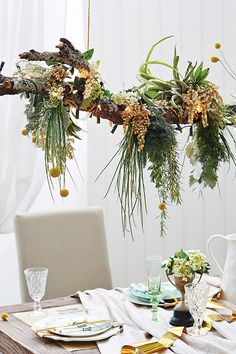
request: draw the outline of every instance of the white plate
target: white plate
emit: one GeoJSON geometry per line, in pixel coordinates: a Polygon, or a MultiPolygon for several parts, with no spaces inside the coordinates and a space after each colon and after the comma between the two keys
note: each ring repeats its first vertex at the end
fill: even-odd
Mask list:
{"type": "Polygon", "coordinates": [[[67,315],[59,315],[57,314],[53,316],[47,317],[38,321],[34,323],[32,327],[31,327],[33,331],[38,331],[41,329],[49,329],[50,327],[54,327],[72,325],[75,321],[77,322],[81,322],[86,320],[85,316],[82,314],[81,314],[77,313],[79,314],[67,315]]]}
{"type": "Polygon", "coordinates": [[[103,333],[89,337],[72,337],[60,336],[52,334],[48,335],[44,335],[43,338],[48,338],[56,341],[73,342],[85,342],[98,341],[106,339],[112,336],[116,335],[121,331],[119,327],[115,327],[117,328],[113,328],[109,329],[103,333]]]}
{"type": "Polygon", "coordinates": [[[78,327],[68,328],[63,328],[51,329],[50,332],[57,335],[71,337],[90,337],[95,336],[104,332],[108,330],[112,327],[112,322],[110,321],[102,322],[102,323],[98,321],[98,322],[89,323],[78,325],[78,327]]]}

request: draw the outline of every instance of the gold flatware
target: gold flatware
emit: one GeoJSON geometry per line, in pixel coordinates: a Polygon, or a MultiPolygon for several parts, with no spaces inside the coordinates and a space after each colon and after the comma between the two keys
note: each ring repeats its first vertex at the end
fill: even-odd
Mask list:
{"type": "Polygon", "coordinates": [[[75,321],[71,324],[70,325],[66,325],[52,326],[39,328],[34,330],[35,333],[37,333],[41,331],[45,331],[59,329],[70,328],[79,328],[88,324],[103,323],[109,322],[109,320],[99,320],[97,321],[81,321],[79,322],[75,321]]]}

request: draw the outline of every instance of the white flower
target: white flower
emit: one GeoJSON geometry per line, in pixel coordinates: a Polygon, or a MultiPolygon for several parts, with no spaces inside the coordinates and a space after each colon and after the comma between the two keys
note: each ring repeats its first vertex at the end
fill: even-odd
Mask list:
{"type": "Polygon", "coordinates": [[[187,278],[192,278],[194,275],[191,269],[191,267],[189,267],[188,262],[186,258],[174,258],[173,268],[172,268],[174,276],[183,278],[183,280],[187,280],[187,278]]]}
{"type": "Polygon", "coordinates": [[[182,278],[183,280],[187,280],[189,278],[194,278],[196,272],[197,273],[202,274],[208,272],[209,266],[208,262],[206,261],[206,257],[198,250],[189,250],[187,251],[181,250],[175,253],[175,255],[167,259],[163,262],[163,266],[165,269],[167,274],[182,278]]]}
{"type": "Polygon", "coordinates": [[[203,168],[202,165],[203,164],[199,161],[197,161],[195,165],[195,167],[192,173],[193,177],[197,180],[199,180],[201,176],[203,168]]]}
{"type": "Polygon", "coordinates": [[[123,91],[119,91],[121,92],[112,95],[112,99],[115,104],[120,105],[124,104],[124,106],[127,102],[132,103],[137,103],[138,101],[138,97],[136,92],[130,91],[129,92],[123,91]]]}
{"type": "Polygon", "coordinates": [[[207,263],[205,255],[204,255],[198,250],[189,250],[188,253],[189,257],[189,261],[188,262],[190,266],[193,270],[195,272],[202,271],[203,269],[203,272],[206,268],[207,263]]]}
{"type": "Polygon", "coordinates": [[[197,146],[196,140],[194,139],[191,141],[190,141],[186,147],[186,154],[189,159],[190,159],[190,163],[194,166],[196,163],[198,159],[199,155],[199,150],[197,146]]]}

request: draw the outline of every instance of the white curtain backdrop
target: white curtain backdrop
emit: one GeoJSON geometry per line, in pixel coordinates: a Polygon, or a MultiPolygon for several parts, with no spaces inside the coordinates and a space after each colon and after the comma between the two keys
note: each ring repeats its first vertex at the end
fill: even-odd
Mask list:
{"type": "MultiPolygon", "coordinates": [[[[32,205],[32,210],[67,207],[69,203],[64,201],[55,193],[56,204],[51,198],[45,177],[43,157],[42,151],[35,149],[30,139],[20,134],[26,121],[24,114],[25,100],[21,100],[18,96],[11,97],[6,96],[0,98],[0,110],[1,114],[0,127],[0,149],[5,152],[0,154],[0,164],[1,168],[0,181],[1,196],[0,201],[0,234],[8,233],[13,231],[13,218],[16,213],[27,211],[32,205]],[[38,193],[43,185],[42,193],[38,193]]],[[[2,74],[8,75],[14,72],[19,53],[34,48],[38,50],[46,50],[53,51],[55,46],[59,41],[60,37],[66,36],[78,47],[82,50],[84,49],[83,14],[82,0],[18,0],[0,0],[1,11],[0,16],[0,37],[1,41],[0,52],[0,60],[6,61],[2,74]]],[[[68,185],[71,192],[69,204],[76,206],[81,205],[81,201],[85,202],[86,194],[85,184],[81,190],[78,198],[78,192],[70,179],[68,185]]],[[[84,142],[75,144],[79,151],[77,157],[80,163],[80,168],[84,181],[86,180],[86,151],[85,147],[86,135],[82,133],[84,142]]],[[[69,168],[75,180],[81,180],[78,171],[75,171],[75,165],[69,163],[69,168]]],[[[86,130],[86,123],[82,122],[82,128],[86,130]]]]}
{"type": "MultiPolygon", "coordinates": [[[[86,133],[82,141],[77,144],[78,152],[76,156],[85,182],[81,183],[78,171],[73,164],[68,166],[75,179],[79,179],[80,183],[76,190],[71,180],[68,187],[71,191],[70,199],[63,201],[58,197],[54,205],[46,183],[41,187],[45,179],[43,155],[40,150],[35,150],[29,138],[22,136],[21,131],[24,127],[25,122],[24,111],[25,100],[21,100],[17,95],[12,97],[0,97],[0,223],[0,270],[0,284],[5,284],[0,293],[0,306],[20,302],[17,256],[14,233],[6,233],[12,231],[12,221],[15,213],[25,210],[45,210],[49,208],[62,208],[80,206],[84,206],[86,198],[86,133]]],[[[19,53],[34,48],[41,51],[53,51],[60,38],[67,37],[79,48],[84,50],[82,0],[0,0],[0,63],[3,58],[6,63],[2,73],[6,75],[13,73],[19,53]]],[[[82,126],[86,131],[86,121],[82,126]]]]}
{"type": "MultiPolygon", "coordinates": [[[[1,198],[0,199],[0,233],[7,233],[13,231],[13,218],[16,212],[20,212],[28,210],[39,192],[45,177],[43,166],[43,157],[42,153],[35,149],[30,139],[22,135],[21,132],[25,125],[24,104],[19,97],[1,97],[0,102],[0,110],[1,114],[0,125],[0,164],[1,168],[0,181],[1,198]]],[[[44,30],[43,26],[44,2],[33,0],[17,0],[19,1],[10,0],[6,1],[2,0],[0,2],[1,9],[0,16],[0,60],[7,61],[1,74],[13,74],[18,54],[28,48],[36,47],[43,50],[44,44],[44,30]]]]}

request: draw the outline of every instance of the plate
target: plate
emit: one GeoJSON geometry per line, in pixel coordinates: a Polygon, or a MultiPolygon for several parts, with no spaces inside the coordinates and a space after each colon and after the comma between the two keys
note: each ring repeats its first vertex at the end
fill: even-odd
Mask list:
{"type": "Polygon", "coordinates": [[[81,314],[74,314],[73,316],[69,315],[58,315],[58,314],[53,316],[47,317],[38,321],[34,323],[32,327],[31,327],[33,331],[38,332],[41,330],[48,330],[53,327],[65,326],[72,325],[76,322],[82,322],[86,320],[85,316],[81,314]]]}
{"type": "Polygon", "coordinates": [[[142,305],[151,306],[151,303],[146,301],[144,301],[141,299],[139,299],[131,295],[132,294],[128,291],[124,293],[125,298],[131,302],[138,305],[142,305]]]}
{"type": "MultiPolygon", "coordinates": [[[[110,337],[115,335],[119,333],[122,328],[118,326],[114,328],[112,321],[107,319],[103,320],[96,318],[92,318],[90,322],[93,322],[92,330],[88,335],[84,330],[82,334],[81,328],[77,328],[77,333],[71,330],[71,329],[67,331],[66,329],[61,327],[73,325],[75,321],[83,323],[89,319],[78,315],[73,317],[63,316],[58,316],[48,317],[42,320],[35,322],[33,326],[31,327],[33,331],[41,337],[45,338],[49,338],[54,340],[58,340],[66,342],[89,342],[102,340],[110,337]]],[[[87,325],[92,325],[92,323],[87,323],[87,325]]]]}
{"type": "Polygon", "coordinates": [[[51,333],[43,335],[43,338],[46,338],[51,339],[56,341],[73,342],[91,342],[103,340],[118,334],[122,330],[118,327],[114,328],[111,328],[100,334],[91,336],[89,337],[69,337],[56,335],[51,333]]]}
{"type": "MultiPolygon", "coordinates": [[[[131,301],[138,304],[151,306],[150,301],[151,297],[149,293],[148,292],[148,286],[142,283],[131,283],[131,284],[126,295],[129,299],[131,301]]],[[[175,299],[178,299],[177,300],[181,298],[181,294],[180,293],[173,285],[168,282],[163,282],[161,285],[161,292],[160,296],[158,296],[160,302],[159,306],[164,306],[167,304],[176,303],[175,299]]]]}
{"type": "MultiPolygon", "coordinates": [[[[151,301],[147,302],[146,300],[139,299],[133,296],[127,291],[128,292],[124,293],[125,298],[131,302],[138,305],[152,306],[150,302],[151,301]]],[[[173,298],[172,301],[168,300],[169,301],[162,301],[158,303],[158,307],[163,307],[167,308],[168,307],[172,307],[176,305],[177,303],[173,298]]]]}
{"type": "Polygon", "coordinates": [[[104,332],[108,330],[112,327],[112,321],[106,321],[104,320],[103,322],[99,321],[95,321],[86,323],[82,323],[72,327],[62,328],[53,329],[49,330],[50,332],[61,336],[74,337],[88,337],[95,336],[104,332]]]}

